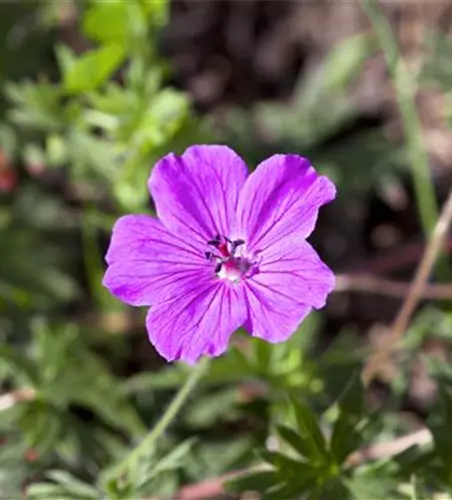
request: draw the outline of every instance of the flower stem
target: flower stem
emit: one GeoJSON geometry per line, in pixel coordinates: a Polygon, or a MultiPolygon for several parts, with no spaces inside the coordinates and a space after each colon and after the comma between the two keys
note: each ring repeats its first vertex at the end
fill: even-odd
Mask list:
{"type": "Polygon", "coordinates": [[[126,471],[128,467],[132,467],[143,454],[152,447],[155,441],[162,435],[172,422],[179,412],[190,394],[206,372],[209,365],[209,358],[202,358],[192,370],[185,382],[181,387],[154,428],[150,432],[127,456],[107,473],[107,479],[111,479],[116,478],[126,471]]]}
{"type": "Polygon", "coordinates": [[[433,229],[438,216],[438,208],[433,184],[430,180],[429,166],[427,156],[421,142],[421,126],[414,102],[415,90],[415,82],[399,53],[398,43],[388,22],[381,10],[377,0],[361,0],[362,7],[372,23],[387,62],[388,68],[395,87],[396,96],[402,120],[408,153],[412,170],[416,200],[423,232],[427,240],[433,229]]]}

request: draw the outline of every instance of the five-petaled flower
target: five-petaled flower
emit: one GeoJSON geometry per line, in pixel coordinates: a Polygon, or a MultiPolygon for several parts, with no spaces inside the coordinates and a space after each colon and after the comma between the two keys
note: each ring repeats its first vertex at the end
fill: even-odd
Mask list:
{"type": "Polygon", "coordinates": [[[151,306],[147,316],[146,324],[150,340],[160,354],[169,361],[178,360],[193,363],[202,355],[218,356],[226,350],[231,333],[242,326],[254,336],[273,343],[286,340],[313,308],[322,308],[334,285],[334,275],[306,240],[314,228],[320,207],[335,198],[335,186],[328,178],[318,175],[307,159],[296,155],[275,155],[262,162],[250,176],[242,159],[227,146],[201,145],[188,148],[181,157],[168,154],[155,165],[149,180],[149,189],[155,203],[158,219],[147,215],[129,215],[121,217],[115,224],[106,260],[109,265],[102,283],[119,299],[134,306],[151,306]]]}

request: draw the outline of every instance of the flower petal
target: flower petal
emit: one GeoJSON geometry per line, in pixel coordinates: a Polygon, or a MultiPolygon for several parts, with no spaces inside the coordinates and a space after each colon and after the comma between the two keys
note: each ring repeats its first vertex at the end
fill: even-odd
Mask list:
{"type": "Polygon", "coordinates": [[[268,289],[262,287],[257,283],[249,283],[246,287],[246,292],[249,314],[246,323],[246,328],[252,336],[261,338],[272,343],[278,343],[287,340],[296,330],[298,326],[307,315],[312,311],[312,307],[303,303],[278,296],[272,293],[268,293],[268,289]]]}
{"type": "Polygon", "coordinates": [[[180,158],[173,154],[168,155],[158,162],[154,168],[149,181],[149,188],[155,202],[159,218],[170,231],[177,234],[185,234],[194,239],[204,242],[213,238],[217,234],[228,236],[235,217],[239,193],[247,176],[247,169],[245,163],[236,153],[226,146],[205,145],[189,147],[180,158]]]}
{"type": "Polygon", "coordinates": [[[247,314],[242,288],[218,282],[197,281],[178,295],[151,308],[148,314],[146,323],[150,341],[156,349],[167,361],[181,360],[193,365],[201,355],[217,356],[226,351],[229,339],[233,332],[243,324],[247,314]]]}
{"type": "Polygon", "coordinates": [[[274,155],[260,164],[247,180],[240,194],[238,208],[238,218],[239,236],[244,237],[247,241],[249,248],[255,251],[266,248],[288,237],[296,238],[300,240],[307,238],[315,226],[319,208],[334,199],[336,192],[334,184],[326,177],[318,175],[307,159],[297,155],[274,155]]]}
{"type": "Polygon", "coordinates": [[[295,331],[298,325],[313,308],[320,308],[324,306],[328,295],[334,287],[335,281],[334,274],[321,260],[313,248],[306,241],[280,246],[275,245],[262,253],[262,261],[259,267],[259,273],[255,275],[246,282],[246,293],[249,309],[248,325],[253,335],[263,338],[271,342],[276,342],[285,340],[295,331]]]}
{"type": "Polygon", "coordinates": [[[206,261],[202,247],[198,248],[191,243],[169,233],[158,220],[146,215],[130,215],[119,218],[114,227],[109,248],[105,259],[109,265],[103,280],[103,285],[107,287],[111,293],[126,303],[136,306],[153,304],[156,300],[171,296],[178,290],[182,283],[198,280],[203,277],[212,277],[211,264],[206,261]]]}
{"type": "Polygon", "coordinates": [[[335,275],[322,261],[311,245],[305,241],[289,244],[274,245],[268,249],[262,252],[262,259],[259,268],[259,274],[255,275],[252,279],[270,290],[285,294],[317,309],[324,307],[329,293],[335,288],[335,275]]]}

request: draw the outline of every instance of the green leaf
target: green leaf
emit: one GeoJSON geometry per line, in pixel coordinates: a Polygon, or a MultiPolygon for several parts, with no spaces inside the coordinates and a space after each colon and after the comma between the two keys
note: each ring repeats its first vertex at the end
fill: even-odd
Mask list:
{"type": "Polygon", "coordinates": [[[362,441],[361,430],[359,426],[362,419],[364,408],[364,389],[359,374],[353,377],[353,378],[338,401],[339,411],[339,415],[334,425],[330,442],[330,449],[335,458],[338,463],[343,463],[347,456],[359,446],[362,441]]]}
{"type": "Polygon", "coordinates": [[[80,480],[75,477],[69,473],[64,471],[59,470],[55,470],[47,473],[47,477],[66,489],[69,492],[74,495],[75,498],[86,499],[95,499],[99,498],[100,494],[95,488],[80,480]]]}
{"type": "Polygon", "coordinates": [[[58,485],[50,483],[36,483],[30,485],[27,489],[27,498],[31,500],[75,500],[74,498],[58,485]]]}
{"type": "Polygon", "coordinates": [[[60,43],[55,46],[55,54],[61,71],[63,75],[67,74],[77,60],[77,56],[75,52],[68,46],[60,43]]]}
{"type": "Polygon", "coordinates": [[[6,84],[4,89],[7,96],[14,106],[9,113],[10,119],[16,124],[24,127],[46,131],[53,130],[58,130],[65,125],[65,118],[61,102],[62,92],[59,86],[43,83],[37,83],[26,82],[21,84],[11,83],[6,84]]]}
{"type": "Polygon", "coordinates": [[[452,69],[450,63],[450,54],[452,47],[452,40],[439,30],[431,30],[426,33],[425,42],[425,49],[428,51],[429,57],[426,57],[425,62],[422,66],[422,72],[420,76],[420,84],[422,85],[438,87],[448,93],[450,93],[452,82],[452,69]]]}
{"type": "MultiPolygon", "coordinates": [[[[248,379],[254,374],[254,370],[246,358],[238,349],[232,348],[225,356],[213,360],[208,373],[200,383],[203,386],[211,386],[234,383],[248,379]]],[[[130,376],[124,384],[123,390],[127,393],[146,392],[150,390],[164,390],[173,389],[179,387],[187,377],[187,367],[183,365],[176,365],[154,372],[144,372],[130,376]]]]}
{"type": "Polygon", "coordinates": [[[354,476],[351,480],[344,478],[344,485],[353,496],[351,497],[355,500],[362,500],[366,499],[379,500],[395,500],[403,498],[401,494],[396,494],[396,489],[398,485],[398,480],[387,475],[386,477],[379,474],[369,474],[366,473],[354,476]]]}
{"type": "MultiPolygon", "coordinates": [[[[267,490],[263,496],[263,500],[300,499],[318,499],[319,497],[318,492],[321,487],[322,480],[318,478],[315,474],[309,474],[301,473],[300,475],[281,480],[277,485],[267,490]]],[[[324,497],[328,499],[332,497],[324,497]]]]}
{"type": "Polygon", "coordinates": [[[117,43],[113,43],[87,52],[73,63],[71,67],[64,76],[64,87],[68,92],[75,93],[85,92],[94,90],[101,86],[120,66],[124,60],[126,54],[123,46],[117,43]]]}
{"type": "Polygon", "coordinates": [[[450,431],[450,423],[452,420],[452,389],[442,382],[439,386],[439,402],[436,408],[436,411],[432,412],[428,422],[428,426],[432,432],[434,443],[435,451],[442,461],[444,475],[447,479],[449,485],[452,485],[452,463],[451,459],[452,439],[452,434],[450,431]]]}
{"type": "Polygon", "coordinates": [[[22,354],[5,343],[1,343],[0,346],[0,366],[3,366],[6,370],[14,379],[16,381],[30,387],[36,387],[39,382],[39,377],[38,372],[33,363],[22,354]]]}
{"type": "Polygon", "coordinates": [[[169,471],[180,467],[183,460],[185,460],[189,452],[191,451],[196,439],[192,438],[181,443],[172,450],[157,462],[153,469],[153,473],[156,474],[161,473],[159,472],[169,471]]]}
{"type": "Polygon", "coordinates": [[[292,398],[292,403],[298,428],[298,432],[306,443],[309,449],[307,458],[313,461],[328,464],[330,460],[329,454],[326,446],[326,442],[322,432],[316,420],[316,416],[312,412],[305,404],[292,398]]]}
{"type": "Polygon", "coordinates": [[[102,43],[108,43],[116,41],[122,41],[126,38],[128,30],[128,11],[127,4],[129,0],[125,1],[121,0],[117,1],[93,2],[86,12],[83,20],[82,27],[83,31],[87,37],[94,41],[102,43]]]}
{"type": "Polygon", "coordinates": [[[178,445],[172,450],[161,458],[156,463],[154,455],[154,450],[150,450],[150,456],[141,458],[141,464],[138,464],[135,476],[134,483],[136,490],[145,492],[147,487],[155,480],[158,480],[163,474],[180,468],[188,458],[187,457],[196,439],[188,439],[178,445]]]}
{"type": "Polygon", "coordinates": [[[169,6],[170,2],[167,0],[142,0],[141,5],[146,15],[154,26],[159,27],[163,26],[167,23],[169,12],[169,6]]]}
{"type": "Polygon", "coordinates": [[[0,123],[0,147],[3,152],[9,157],[13,156],[16,150],[18,139],[17,135],[13,128],[8,124],[4,123],[0,123]]]}
{"type": "Polygon", "coordinates": [[[327,56],[324,65],[324,70],[322,73],[322,91],[344,90],[350,84],[351,80],[359,74],[363,65],[368,59],[371,54],[376,51],[376,44],[373,36],[369,32],[348,37],[333,47],[331,51],[327,56]]]}
{"type": "Polygon", "coordinates": [[[273,471],[258,471],[260,472],[255,472],[232,479],[225,483],[226,489],[232,493],[242,493],[246,491],[254,491],[263,493],[273,486],[279,483],[280,479],[277,473],[273,471]]]}
{"type": "Polygon", "coordinates": [[[82,491],[79,489],[74,489],[70,486],[66,485],[54,484],[48,482],[44,483],[38,483],[30,485],[27,490],[27,498],[31,500],[98,500],[102,500],[102,495],[94,489],[90,492],[86,491],[82,491]]]}
{"type": "Polygon", "coordinates": [[[303,457],[308,458],[310,451],[309,444],[299,435],[291,429],[280,424],[277,428],[278,433],[284,441],[285,441],[296,451],[303,457]]]}
{"type": "Polygon", "coordinates": [[[339,399],[338,404],[341,412],[350,415],[362,416],[364,409],[364,387],[359,373],[357,373],[352,379],[348,385],[339,399]]]}
{"type": "Polygon", "coordinates": [[[316,472],[315,468],[311,465],[291,458],[281,453],[265,450],[261,450],[260,454],[265,461],[271,464],[278,470],[286,477],[295,477],[300,475],[304,475],[315,474],[316,472]]]}

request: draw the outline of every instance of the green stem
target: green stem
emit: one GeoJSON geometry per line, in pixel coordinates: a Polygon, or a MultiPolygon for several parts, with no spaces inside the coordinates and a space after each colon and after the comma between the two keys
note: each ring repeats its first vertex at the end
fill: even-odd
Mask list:
{"type": "Polygon", "coordinates": [[[154,428],[151,431],[126,457],[109,471],[107,475],[108,479],[117,478],[129,468],[134,465],[137,461],[147,450],[151,449],[155,441],[162,435],[172,422],[179,412],[190,394],[195,387],[206,372],[209,365],[209,358],[202,358],[192,370],[185,382],[181,387],[154,428]]]}
{"type": "Polygon", "coordinates": [[[373,26],[384,54],[395,87],[397,100],[401,115],[412,172],[416,199],[424,235],[427,240],[438,218],[438,208],[433,184],[430,180],[430,171],[427,156],[421,142],[421,126],[414,102],[415,90],[414,78],[410,76],[400,55],[397,41],[391,28],[380,8],[378,0],[361,0],[362,6],[373,26]]]}

